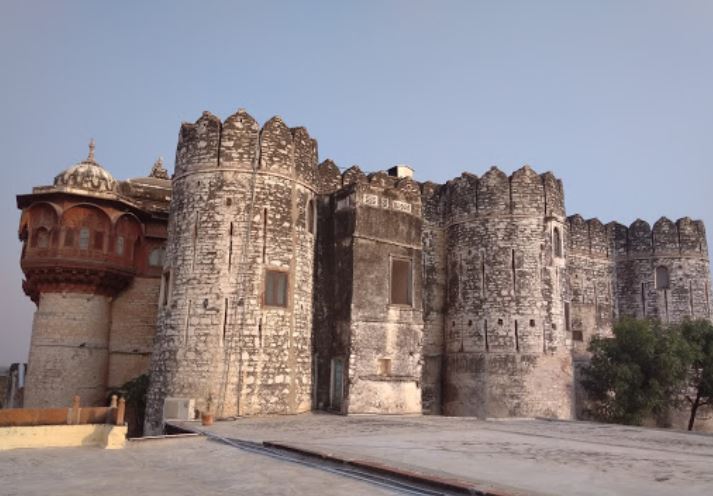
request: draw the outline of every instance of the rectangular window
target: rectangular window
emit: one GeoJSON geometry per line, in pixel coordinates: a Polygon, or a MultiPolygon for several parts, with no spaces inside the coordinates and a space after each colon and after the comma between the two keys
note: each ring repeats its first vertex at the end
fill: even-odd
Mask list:
{"type": "Polygon", "coordinates": [[[408,305],[412,305],[412,265],[410,260],[396,259],[391,259],[391,304],[408,305]]]}
{"type": "Polygon", "coordinates": [[[271,270],[266,270],[265,279],[264,305],[271,306],[286,307],[288,299],[287,297],[288,273],[286,272],[271,270]]]}
{"type": "Polygon", "coordinates": [[[564,305],[564,309],[565,327],[567,331],[571,331],[570,316],[570,303],[565,301],[564,305]]]}
{"type": "Polygon", "coordinates": [[[391,374],[391,359],[387,358],[380,358],[378,364],[378,375],[383,376],[390,376],[391,374]]]}

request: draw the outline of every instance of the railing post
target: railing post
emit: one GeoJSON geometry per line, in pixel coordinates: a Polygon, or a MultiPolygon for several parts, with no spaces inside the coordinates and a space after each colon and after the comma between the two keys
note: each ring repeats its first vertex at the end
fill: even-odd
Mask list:
{"type": "Polygon", "coordinates": [[[124,425],[125,411],[125,400],[123,397],[119,399],[116,420],[116,425],[120,426],[124,425]]]}
{"type": "Polygon", "coordinates": [[[79,424],[80,416],[80,396],[76,394],[73,398],[72,405],[70,420],[69,424],[79,424]]]}

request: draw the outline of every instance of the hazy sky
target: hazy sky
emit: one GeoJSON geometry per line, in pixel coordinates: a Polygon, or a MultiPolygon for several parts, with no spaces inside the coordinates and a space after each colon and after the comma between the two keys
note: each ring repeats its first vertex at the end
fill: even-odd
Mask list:
{"type": "Polygon", "coordinates": [[[172,167],[180,121],[195,121],[205,109],[225,118],[242,106],[261,122],[278,113],[291,126],[304,125],[319,142],[320,159],[330,157],[343,167],[357,164],[369,172],[403,162],[414,166],[417,179],[443,182],[467,170],[479,175],[495,163],[508,173],[529,162],[539,173],[550,169],[564,181],[568,213],[629,223],[639,216],[653,223],[659,216],[703,218],[713,233],[712,175],[713,143],[713,0],[630,1],[364,1],[285,2],[151,1],[93,2],[0,0],[0,150],[4,176],[0,184],[0,296],[0,365],[26,359],[34,305],[22,294],[15,194],[30,192],[32,186],[50,184],[57,173],[85,157],[90,136],[97,140],[96,157],[117,179],[146,175],[158,154],[172,167]]]}

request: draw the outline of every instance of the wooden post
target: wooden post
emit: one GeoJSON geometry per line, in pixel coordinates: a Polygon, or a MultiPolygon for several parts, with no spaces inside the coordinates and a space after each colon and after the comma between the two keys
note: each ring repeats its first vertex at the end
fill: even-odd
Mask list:
{"type": "Polygon", "coordinates": [[[124,425],[125,411],[125,400],[123,397],[119,399],[116,420],[116,425],[120,425],[118,426],[124,425]]]}
{"type": "Polygon", "coordinates": [[[110,408],[117,408],[117,395],[115,394],[111,396],[111,401],[110,408]]]}
{"type": "Polygon", "coordinates": [[[80,414],[80,396],[78,395],[73,396],[71,411],[69,420],[68,424],[79,424],[80,414]]]}

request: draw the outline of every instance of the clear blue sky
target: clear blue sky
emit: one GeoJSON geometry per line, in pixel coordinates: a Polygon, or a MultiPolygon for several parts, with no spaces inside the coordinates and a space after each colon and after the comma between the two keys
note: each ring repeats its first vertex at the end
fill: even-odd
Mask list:
{"type": "Polygon", "coordinates": [[[414,166],[418,179],[442,182],[467,170],[480,175],[493,163],[510,172],[527,162],[540,172],[551,170],[564,181],[568,213],[628,223],[640,216],[652,223],[660,216],[703,218],[713,233],[712,179],[713,173],[713,2],[709,0],[631,1],[354,1],[292,2],[146,1],[95,2],[0,0],[0,147],[5,178],[0,182],[0,234],[1,294],[0,365],[26,358],[34,306],[22,293],[15,195],[51,181],[56,173],[85,157],[89,137],[97,139],[97,159],[119,179],[146,174],[159,154],[172,166],[180,121],[194,121],[206,109],[224,118],[243,106],[262,122],[279,113],[290,126],[304,125],[319,142],[320,158],[332,158],[341,166],[357,164],[369,172],[403,162],[414,166]]]}

